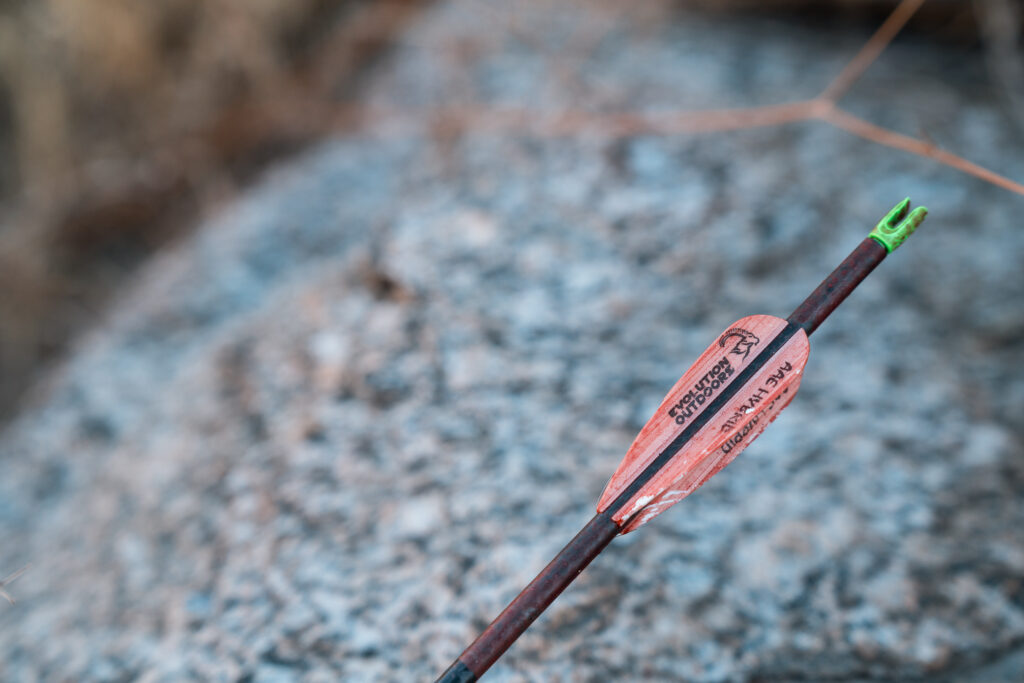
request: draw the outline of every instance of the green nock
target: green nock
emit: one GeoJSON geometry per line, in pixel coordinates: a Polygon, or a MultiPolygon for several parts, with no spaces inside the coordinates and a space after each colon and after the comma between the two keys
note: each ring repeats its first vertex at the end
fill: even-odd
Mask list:
{"type": "Polygon", "coordinates": [[[906,198],[892,209],[875,227],[869,236],[886,248],[887,253],[891,253],[905,241],[917,228],[923,221],[929,211],[924,207],[918,207],[908,213],[911,199],[906,198]]]}

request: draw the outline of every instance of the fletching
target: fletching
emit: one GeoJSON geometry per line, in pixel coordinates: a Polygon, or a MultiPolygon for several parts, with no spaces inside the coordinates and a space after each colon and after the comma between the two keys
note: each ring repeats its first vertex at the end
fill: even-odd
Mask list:
{"type": "Polygon", "coordinates": [[[731,461],[752,442],[792,399],[798,388],[809,353],[809,342],[804,330],[788,325],[786,320],[769,315],[755,315],[743,318],[722,333],[673,387],[637,437],[605,489],[597,509],[600,514],[629,489],[655,461],[661,459],[656,472],[622,504],[612,518],[628,534],[694,491],[731,461]]]}

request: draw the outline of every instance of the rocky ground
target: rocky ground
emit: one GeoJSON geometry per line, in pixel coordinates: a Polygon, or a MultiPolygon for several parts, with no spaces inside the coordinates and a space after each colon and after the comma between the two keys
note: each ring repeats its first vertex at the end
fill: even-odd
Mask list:
{"type": "MultiPolygon", "coordinates": [[[[423,681],[438,673],[586,520],[615,465],[663,394],[721,328],[749,313],[787,314],[895,202],[907,194],[933,211],[921,233],[888,260],[817,333],[799,397],[771,429],[712,483],[644,528],[614,543],[493,670],[489,680],[1014,680],[1024,666],[1024,400],[1020,198],[929,161],[878,147],[817,123],[702,136],[535,135],[526,130],[442,129],[414,124],[342,137],[274,172],[240,202],[150,265],[0,439],[0,560],[9,571],[31,561],[32,569],[9,588],[19,603],[0,607],[0,678],[11,680],[423,681]]],[[[689,109],[771,103],[815,95],[865,39],[862,28],[684,14],[652,3],[636,14],[592,4],[585,14],[547,3],[517,3],[510,13],[452,1],[435,6],[410,28],[401,47],[367,79],[365,101],[400,111],[468,102],[597,111],[689,109]]],[[[852,111],[916,135],[921,126],[941,144],[1022,179],[1024,154],[977,57],[909,36],[892,47],[848,99],[852,111]]]]}

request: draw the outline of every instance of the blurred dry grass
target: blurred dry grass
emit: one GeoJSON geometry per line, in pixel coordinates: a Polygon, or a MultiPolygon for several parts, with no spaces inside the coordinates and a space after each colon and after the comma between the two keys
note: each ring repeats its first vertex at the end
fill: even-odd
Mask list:
{"type": "Polygon", "coordinates": [[[198,212],[220,201],[269,161],[323,135],[323,106],[349,95],[362,70],[421,7],[418,1],[308,0],[18,0],[0,3],[0,346],[0,417],[40,366],[66,346],[71,336],[98,315],[104,299],[144,257],[193,223],[198,212]]]}
{"type": "MultiPolygon", "coordinates": [[[[145,257],[193,224],[198,215],[231,194],[265,164],[337,129],[343,104],[358,98],[359,79],[424,5],[415,0],[161,0],[0,0],[0,345],[0,420],[42,365],[67,346],[71,336],[99,316],[103,302],[145,257]]],[[[1019,72],[1021,11],[1011,0],[930,0],[911,27],[942,40],[990,45],[995,74],[1005,82],[1019,72]]],[[[811,12],[828,20],[877,25],[892,9],[896,0],[770,0],[689,0],[709,11],[811,12]]]]}

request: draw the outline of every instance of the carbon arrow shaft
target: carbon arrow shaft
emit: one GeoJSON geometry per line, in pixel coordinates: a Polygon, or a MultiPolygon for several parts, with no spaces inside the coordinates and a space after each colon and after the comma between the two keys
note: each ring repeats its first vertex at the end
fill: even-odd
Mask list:
{"type": "Polygon", "coordinates": [[[820,325],[884,259],[888,253],[887,248],[871,237],[866,237],[844,260],[793,312],[787,319],[788,322],[803,328],[809,337],[820,325]]]}
{"type": "Polygon", "coordinates": [[[438,679],[438,683],[475,682],[629,523],[632,517],[617,522],[613,519],[704,425],[722,410],[726,405],[799,329],[810,335],[828,316],[916,227],[924,217],[924,209],[918,209],[904,222],[910,200],[905,200],[894,209],[793,312],[786,320],[786,325],[718,396],[675,438],[658,455],[607,508],[595,515],[587,524],[501,613],[438,679]]]}
{"type": "Polygon", "coordinates": [[[612,511],[605,511],[594,516],[582,529],[527,586],[460,656],[437,681],[448,683],[474,681],[488,669],[558,596],[620,532],[620,528],[612,519],[612,511]]]}

